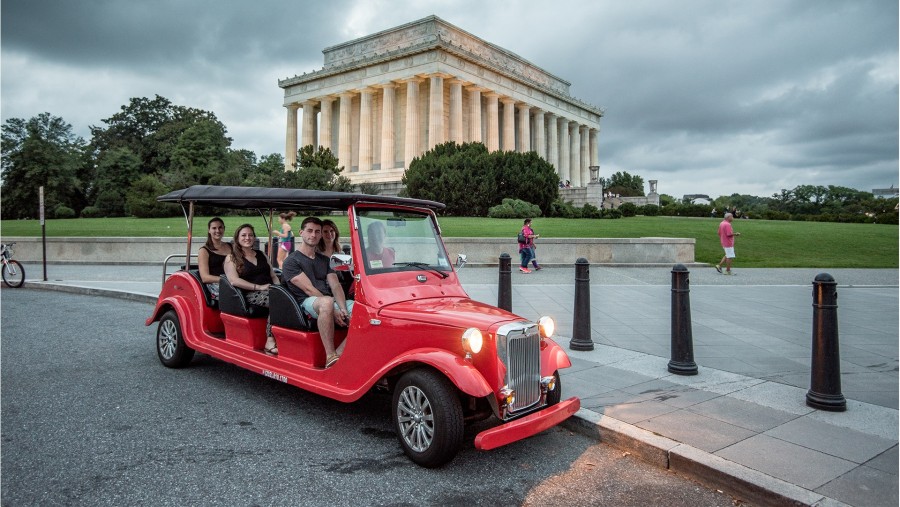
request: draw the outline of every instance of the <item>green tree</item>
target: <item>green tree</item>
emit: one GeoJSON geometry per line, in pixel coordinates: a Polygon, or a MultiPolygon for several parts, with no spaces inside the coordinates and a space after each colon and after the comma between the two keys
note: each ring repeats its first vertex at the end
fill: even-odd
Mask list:
{"type": "Polygon", "coordinates": [[[71,125],[49,113],[42,113],[28,121],[18,118],[11,118],[2,125],[2,161],[0,167],[2,178],[2,215],[6,218],[39,218],[39,187],[44,185],[45,215],[52,217],[53,211],[61,205],[79,211],[83,207],[85,184],[81,177],[87,174],[84,154],[86,147],[84,140],[73,134],[71,125]]]}
{"type": "Polygon", "coordinates": [[[121,216],[125,214],[125,198],[131,185],[140,176],[140,159],[129,148],[121,147],[100,153],[97,158],[95,177],[93,188],[95,193],[94,204],[105,216],[121,216]]]}
{"type": "Polygon", "coordinates": [[[229,147],[232,140],[225,136],[227,130],[212,112],[173,104],[169,99],[157,95],[153,98],[134,98],[117,113],[103,120],[105,127],[91,126],[92,141],[91,146],[96,154],[122,147],[128,148],[141,159],[141,174],[154,174],[171,182],[173,189],[185,183],[193,184],[211,176],[210,172],[202,169],[213,169],[212,164],[218,161],[220,169],[224,169],[222,146],[229,147]],[[172,176],[173,164],[179,164],[178,170],[185,168],[197,177],[199,171],[200,180],[189,174],[172,176]],[[207,141],[210,146],[202,146],[207,141]]]}
{"type": "Polygon", "coordinates": [[[545,215],[549,215],[558,196],[559,180],[552,165],[543,160],[534,153],[489,152],[482,143],[466,143],[461,145],[450,142],[436,146],[421,157],[414,159],[402,180],[407,189],[405,195],[442,202],[447,205],[445,214],[461,216],[486,216],[490,208],[501,203],[504,198],[520,199],[537,205],[545,215]]]}
{"type": "Polygon", "coordinates": [[[282,175],[282,186],[292,188],[299,188],[347,192],[352,191],[352,186],[349,179],[341,174],[345,168],[338,166],[339,161],[330,149],[322,147],[315,148],[311,145],[306,145],[298,151],[297,169],[293,171],[284,171],[282,175]]]}
{"type": "Polygon", "coordinates": [[[177,215],[179,211],[178,207],[163,203],[157,202],[157,197],[170,191],[165,185],[156,178],[150,175],[144,175],[135,181],[131,186],[126,199],[125,206],[127,213],[139,218],[148,218],[163,217],[177,215]]]}
{"type": "Polygon", "coordinates": [[[600,181],[605,190],[625,197],[644,196],[644,182],[643,178],[637,175],[632,175],[625,171],[613,174],[609,179],[601,178],[600,181]]]}

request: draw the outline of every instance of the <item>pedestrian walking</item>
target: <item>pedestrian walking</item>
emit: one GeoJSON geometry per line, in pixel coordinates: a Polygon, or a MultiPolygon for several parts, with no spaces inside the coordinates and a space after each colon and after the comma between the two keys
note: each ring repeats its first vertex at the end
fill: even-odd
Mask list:
{"type": "Polygon", "coordinates": [[[521,259],[520,268],[520,272],[525,274],[532,273],[528,268],[528,264],[534,256],[534,252],[533,248],[534,244],[534,239],[538,237],[530,226],[532,222],[531,218],[525,218],[523,226],[518,235],[519,254],[521,259]]]}
{"type": "Polygon", "coordinates": [[[732,227],[733,213],[725,213],[723,221],[719,224],[718,231],[720,241],[725,253],[723,257],[715,267],[718,272],[726,275],[732,275],[731,267],[735,257],[734,244],[734,240],[735,236],[740,236],[740,233],[734,232],[732,227]],[[723,263],[727,270],[723,273],[722,268],[723,263]]]}

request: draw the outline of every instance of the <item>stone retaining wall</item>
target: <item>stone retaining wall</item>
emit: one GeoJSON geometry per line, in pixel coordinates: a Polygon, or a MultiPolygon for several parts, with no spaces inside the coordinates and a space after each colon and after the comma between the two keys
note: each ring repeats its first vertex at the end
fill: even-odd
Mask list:
{"type": "MultiPolygon", "coordinates": [[[[582,256],[594,265],[653,265],[694,264],[695,238],[541,238],[536,245],[539,262],[548,265],[571,265],[582,256]]],[[[94,238],[71,237],[47,237],[47,261],[53,263],[85,263],[161,264],[168,255],[186,253],[185,238],[144,237],[140,238],[106,237],[94,238]]],[[[518,263],[518,246],[513,238],[445,238],[445,244],[454,263],[458,253],[465,253],[471,265],[497,265],[500,254],[507,253],[513,258],[513,265],[518,263]]],[[[17,242],[14,258],[24,262],[42,262],[41,238],[22,238],[6,237],[3,242],[17,242]]],[[[193,240],[192,253],[196,253],[205,240],[205,236],[193,240]]]]}

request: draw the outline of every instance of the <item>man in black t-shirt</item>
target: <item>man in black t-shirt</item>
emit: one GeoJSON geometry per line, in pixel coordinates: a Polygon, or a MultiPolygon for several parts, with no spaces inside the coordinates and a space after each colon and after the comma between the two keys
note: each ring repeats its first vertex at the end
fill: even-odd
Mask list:
{"type": "Polygon", "coordinates": [[[344,346],[344,342],[336,349],[334,345],[334,325],[348,326],[354,302],[346,298],[337,276],[331,267],[327,257],[315,250],[322,236],[322,221],[316,217],[308,217],[302,222],[299,234],[301,241],[299,248],[289,255],[284,262],[282,275],[285,285],[298,301],[305,312],[315,319],[326,353],[326,369],[337,361],[344,346]]]}

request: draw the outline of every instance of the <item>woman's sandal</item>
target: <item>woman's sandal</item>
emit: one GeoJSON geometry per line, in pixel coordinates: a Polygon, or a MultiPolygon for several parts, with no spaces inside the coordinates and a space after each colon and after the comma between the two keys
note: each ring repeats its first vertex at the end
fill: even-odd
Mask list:
{"type": "Polygon", "coordinates": [[[340,356],[338,354],[334,354],[329,356],[326,358],[325,366],[324,366],[326,369],[329,368],[335,364],[338,360],[340,356]]]}

